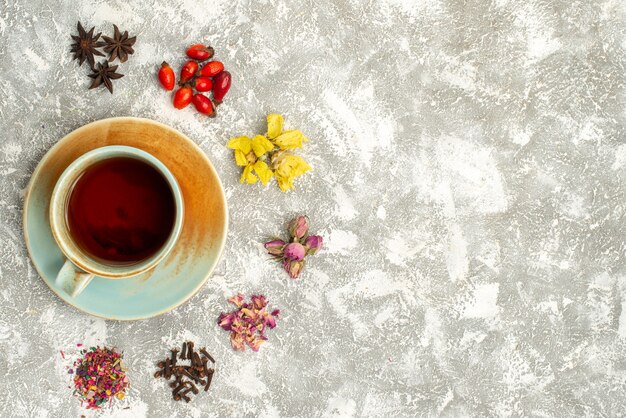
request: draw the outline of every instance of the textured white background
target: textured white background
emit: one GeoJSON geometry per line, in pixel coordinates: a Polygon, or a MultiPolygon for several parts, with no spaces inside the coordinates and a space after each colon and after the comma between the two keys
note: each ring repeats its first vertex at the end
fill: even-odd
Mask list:
{"type": "Polygon", "coordinates": [[[626,414],[626,265],[625,261],[626,99],[626,7],[622,1],[395,0],[354,2],[274,1],[5,1],[0,2],[0,301],[0,415],[22,417],[70,417],[85,413],[72,397],[60,352],[78,343],[115,345],[125,352],[132,384],[128,397],[97,416],[136,417],[223,417],[618,416],[626,414]],[[21,231],[22,196],[32,171],[45,152],[62,136],[91,120],[124,115],[147,117],[172,125],[195,140],[214,163],[223,180],[230,205],[231,225],[224,258],[210,282],[184,306],[162,317],[134,323],[108,322],[83,315],[54,297],[30,264],[21,231]],[[266,113],[283,112],[288,127],[302,129],[311,139],[303,153],[315,170],[299,180],[296,194],[238,184],[239,171],[224,145],[230,136],[263,132],[266,113]],[[185,46],[198,40],[211,43],[234,77],[233,87],[217,119],[209,120],[189,110],[175,111],[155,80],[154,71],[163,59],[179,67],[185,46]],[[110,34],[113,22],[137,35],[136,54],[120,69],[126,76],[115,84],[115,94],[87,90],[86,70],[70,60],[69,43],[77,20],[110,34]],[[187,405],[172,402],[164,383],[151,378],[154,362],[187,337],[207,346],[219,362],[213,390],[187,405]],[[215,321],[232,293],[264,293],[284,314],[261,353],[234,353],[215,321]],[[296,213],[307,213],[328,244],[296,282],[266,260],[261,243],[266,236],[282,233],[285,222],[296,213]]]}

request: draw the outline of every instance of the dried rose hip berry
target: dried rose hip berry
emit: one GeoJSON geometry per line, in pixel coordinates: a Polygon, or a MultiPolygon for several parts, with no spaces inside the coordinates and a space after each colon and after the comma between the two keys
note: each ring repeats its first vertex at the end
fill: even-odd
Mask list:
{"type": "Polygon", "coordinates": [[[173,103],[175,108],[179,109],[183,109],[184,107],[188,106],[191,101],[192,101],[193,91],[189,86],[185,85],[177,90],[174,95],[173,103]]]}
{"type": "Polygon", "coordinates": [[[183,66],[181,70],[180,81],[180,83],[185,83],[193,78],[193,77],[198,70],[199,67],[197,62],[193,61],[187,61],[183,66]]]}
{"type": "Polygon", "coordinates": [[[203,68],[201,69],[197,75],[200,76],[213,77],[215,76],[224,70],[224,66],[222,62],[218,61],[209,61],[209,62],[205,64],[203,68]]]}
{"type": "Polygon", "coordinates": [[[173,90],[175,83],[175,75],[173,70],[165,60],[161,65],[161,66],[158,72],[158,78],[160,82],[164,89],[168,90],[173,90]]]}
{"type": "Polygon", "coordinates": [[[214,49],[210,46],[208,47],[202,44],[193,44],[187,49],[186,54],[189,57],[196,60],[203,61],[208,59],[212,57],[214,53],[214,49]]]}
{"type": "Polygon", "coordinates": [[[214,101],[219,105],[230,88],[231,84],[231,74],[227,71],[223,71],[213,78],[213,87],[212,89],[214,101]]]}
{"type": "Polygon", "coordinates": [[[213,86],[213,81],[208,77],[200,76],[202,77],[197,77],[194,81],[194,88],[199,92],[204,92],[211,91],[211,90],[213,86]]]}
{"type": "Polygon", "coordinates": [[[213,104],[209,98],[202,94],[195,94],[192,99],[192,101],[197,111],[208,116],[213,117],[215,116],[215,109],[213,104]]]}

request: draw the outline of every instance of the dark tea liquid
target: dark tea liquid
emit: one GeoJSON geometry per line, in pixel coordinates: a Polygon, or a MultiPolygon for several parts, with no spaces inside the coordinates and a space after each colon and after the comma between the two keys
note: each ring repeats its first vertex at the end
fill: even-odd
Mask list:
{"type": "Polygon", "coordinates": [[[124,157],[118,157],[101,161],[87,168],[76,182],[70,196],[67,214],[67,219],[70,232],[77,245],[84,251],[96,259],[109,264],[131,264],[144,260],[157,252],[164,244],[168,238],[173,226],[176,214],[174,197],[171,189],[165,178],[152,166],[140,160],[124,157]]]}

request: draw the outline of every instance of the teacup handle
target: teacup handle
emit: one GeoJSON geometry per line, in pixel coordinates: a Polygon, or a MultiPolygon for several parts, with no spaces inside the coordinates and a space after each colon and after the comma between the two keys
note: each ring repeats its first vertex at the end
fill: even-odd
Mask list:
{"type": "Polygon", "coordinates": [[[90,282],[93,279],[94,275],[90,273],[87,273],[79,269],[70,261],[66,259],[65,263],[57,275],[56,280],[56,285],[62,288],[64,292],[73,297],[78,296],[90,282]]]}

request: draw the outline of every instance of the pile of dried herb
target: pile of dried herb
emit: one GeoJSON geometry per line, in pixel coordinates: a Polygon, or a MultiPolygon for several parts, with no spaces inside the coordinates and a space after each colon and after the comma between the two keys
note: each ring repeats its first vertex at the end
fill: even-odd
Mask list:
{"type": "Polygon", "coordinates": [[[92,72],[88,76],[93,79],[89,89],[105,86],[113,94],[113,89],[112,80],[122,78],[123,74],[117,73],[118,65],[108,65],[116,59],[121,63],[126,62],[129,56],[134,53],[133,45],[136,43],[136,37],[130,37],[127,31],[121,32],[117,26],[113,24],[114,30],[113,37],[101,36],[101,33],[94,34],[95,28],[93,27],[88,31],[85,30],[79,21],[77,25],[78,35],[71,35],[74,42],[71,46],[70,52],[74,54],[73,58],[79,60],[79,66],[82,66],[83,62],[87,61],[92,72]],[[108,59],[96,64],[95,57],[106,57],[100,50],[101,47],[108,55],[108,59]]]}
{"type": "Polygon", "coordinates": [[[251,295],[251,303],[245,303],[243,294],[238,294],[227,300],[238,308],[230,313],[221,313],[217,321],[219,326],[226,331],[230,332],[230,339],[232,348],[237,351],[244,351],[246,344],[254,351],[259,351],[260,346],[268,340],[264,333],[267,328],[272,329],[276,327],[276,319],[280,313],[280,310],[276,309],[270,312],[268,309],[268,302],[264,295],[251,295]]]}
{"type": "Polygon", "coordinates": [[[88,409],[100,409],[106,402],[111,402],[113,398],[123,399],[126,391],[129,386],[129,380],[122,362],[122,354],[114,348],[101,347],[97,346],[81,350],[82,357],[76,360],[69,373],[74,375],[74,393],[88,409]]]}
{"type": "Polygon", "coordinates": [[[215,369],[207,367],[209,361],[214,365],[216,360],[207,352],[204,346],[197,352],[194,351],[194,343],[189,341],[183,343],[182,350],[178,356],[179,349],[172,349],[170,357],[158,363],[159,370],[154,374],[154,378],[164,378],[169,381],[174,376],[174,380],[169,385],[172,389],[172,394],[175,401],[183,400],[188,403],[191,399],[190,392],[197,395],[199,391],[197,384],[204,388],[204,391],[208,391],[210,387],[215,369]],[[178,364],[178,359],[183,360],[189,360],[190,364],[186,365],[178,364]]]}

